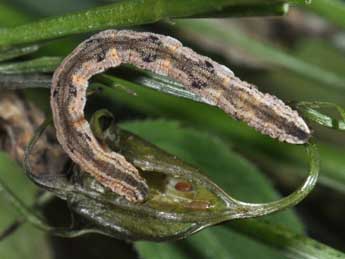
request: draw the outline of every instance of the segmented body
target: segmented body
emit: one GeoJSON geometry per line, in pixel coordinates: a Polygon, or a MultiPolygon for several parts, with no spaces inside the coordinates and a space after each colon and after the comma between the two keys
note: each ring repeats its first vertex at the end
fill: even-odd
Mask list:
{"type": "Polygon", "coordinates": [[[62,63],[54,73],[51,91],[51,104],[58,140],[64,149],[75,163],[92,175],[102,184],[130,201],[142,201],[147,197],[148,187],[144,179],[139,175],[138,170],[121,155],[117,153],[106,151],[101,147],[92,133],[89,125],[84,116],[84,109],[86,101],[86,90],[88,86],[88,80],[94,75],[121,64],[132,64],[139,68],[151,71],[158,74],[166,76],[179,82],[188,90],[201,96],[205,102],[218,107],[228,114],[235,118],[246,122],[260,132],[278,140],[296,144],[301,144],[307,142],[310,136],[310,130],[301,117],[287,105],[277,98],[271,95],[262,93],[255,87],[235,77],[232,71],[207,57],[198,54],[181,44],[178,40],[167,36],[143,32],[107,30],[93,36],[79,45],[62,63]]]}

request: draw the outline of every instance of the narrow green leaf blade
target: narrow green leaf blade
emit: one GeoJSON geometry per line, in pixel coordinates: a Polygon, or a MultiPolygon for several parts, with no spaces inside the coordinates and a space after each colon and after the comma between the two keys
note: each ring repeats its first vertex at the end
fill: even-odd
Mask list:
{"type": "MultiPolygon", "coordinates": [[[[129,1],[122,1],[112,4],[53,18],[49,18],[36,22],[2,30],[0,32],[0,47],[8,45],[28,43],[57,38],[78,33],[89,32],[109,28],[129,26],[152,23],[165,19],[183,17],[188,17],[194,15],[198,15],[209,12],[217,12],[229,7],[248,4],[266,3],[266,1],[250,0],[239,1],[231,0],[218,0],[217,2],[205,0],[190,0],[187,6],[184,0],[177,0],[173,1],[165,0],[147,0],[143,1],[139,0],[131,0],[129,1]]],[[[281,3],[279,0],[272,0],[272,4],[281,3]]]]}
{"type": "MultiPolygon", "coordinates": [[[[46,259],[51,257],[48,244],[44,233],[30,225],[25,224],[13,234],[0,242],[0,258],[9,258],[13,259],[28,258],[46,259]],[[37,251],[41,251],[38,254],[37,251]]],[[[17,193],[26,203],[32,203],[37,189],[26,179],[22,170],[14,161],[11,161],[8,155],[0,151],[0,178],[7,183],[13,191],[17,193]]],[[[1,210],[0,217],[0,232],[6,228],[10,224],[19,216],[18,212],[12,207],[4,197],[5,197],[0,189],[0,206],[1,210]]]]}

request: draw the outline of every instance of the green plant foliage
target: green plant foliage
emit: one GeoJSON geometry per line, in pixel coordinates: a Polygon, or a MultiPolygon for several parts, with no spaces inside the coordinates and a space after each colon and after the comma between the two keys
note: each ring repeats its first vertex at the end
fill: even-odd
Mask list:
{"type": "MultiPolygon", "coordinates": [[[[50,258],[50,253],[49,246],[44,233],[35,228],[31,225],[26,224],[11,236],[0,242],[0,258],[18,259],[24,257],[29,258],[47,259],[50,258]],[[40,254],[36,252],[40,250],[40,254]]],[[[14,190],[25,203],[30,204],[33,202],[37,189],[27,179],[23,178],[23,173],[21,168],[14,162],[9,159],[8,155],[0,151],[0,169],[1,181],[5,180],[12,190],[14,190]]],[[[21,215],[16,210],[8,201],[3,193],[3,191],[0,187],[0,204],[1,208],[0,219],[0,233],[4,229],[21,215]]]]}
{"type": "MultiPolygon", "coordinates": [[[[73,34],[85,32],[95,31],[117,26],[117,27],[130,26],[157,22],[164,19],[193,16],[194,15],[206,15],[210,12],[214,15],[215,11],[220,12],[224,11],[223,9],[235,6],[252,6],[257,7],[260,2],[264,6],[266,1],[248,0],[243,1],[225,0],[220,0],[216,3],[211,1],[203,0],[190,0],[187,6],[183,0],[177,0],[173,2],[166,0],[159,1],[155,0],[148,0],[144,1],[136,0],[122,1],[110,5],[94,8],[90,10],[82,11],[59,17],[47,19],[40,21],[7,29],[0,31],[0,47],[9,45],[27,43],[51,39],[73,34]]],[[[271,0],[272,4],[280,3],[281,1],[275,0],[271,0]]],[[[277,10],[281,14],[281,8],[277,10]]]]}
{"type": "MultiPolygon", "coordinates": [[[[247,33],[235,23],[231,25],[229,20],[179,19],[184,18],[213,18],[280,15],[296,10],[295,3],[304,4],[302,0],[289,1],[271,0],[190,0],[187,5],[185,0],[95,0],[66,2],[53,11],[48,1],[26,0],[24,5],[33,7],[27,10],[22,7],[23,0],[3,1],[0,6],[0,89],[24,89],[23,93],[45,110],[49,114],[49,89],[26,89],[34,87],[49,88],[51,74],[64,56],[86,36],[80,35],[108,28],[125,28],[156,31],[175,36],[188,45],[199,48],[201,52],[228,65],[234,63],[218,50],[211,52],[206,45],[200,44],[204,39],[237,51],[242,51],[262,66],[249,68],[240,63],[231,68],[245,80],[255,83],[260,89],[274,94],[298,107],[312,128],[321,156],[321,174],[318,187],[312,196],[301,205],[309,216],[325,225],[330,222],[342,229],[342,219],[345,188],[344,140],[344,107],[345,71],[343,33],[339,28],[344,29],[344,0],[317,0],[302,6],[304,10],[318,14],[328,28],[320,37],[308,31],[304,39],[300,35],[297,42],[277,42],[274,37],[256,38],[254,31],[247,33]],[[310,212],[310,200],[321,207],[312,206],[315,211],[310,212]]],[[[201,103],[197,96],[185,91],[176,82],[128,67],[122,67],[98,76],[92,82],[91,91],[97,93],[88,97],[87,112],[103,108],[109,109],[120,119],[131,120],[121,124],[123,128],[136,134],[199,169],[235,198],[252,202],[266,202],[278,199],[279,195],[273,186],[282,186],[284,190],[294,190],[305,177],[307,163],[303,148],[276,142],[257,133],[244,124],[231,119],[219,110],[201,103]],[[266,175],[261,172],[269,172],[274,178],[274,182],[266,175]],[[141,119],[133,122],[133,118],[141,119]]],[[[289,209],[261,220],[241,220],[206,229],[184,240],[166,243],[135,242],[134,247],[140,258],[318,258],[345,258],[344,254],[308,237],[304,230],[305,226],[293,210],[289,209]]],[[[0,243],[0,258],[51,258],[53,249],[45,234],[25,224],[12,235],[0,243]]],[[[0,177],[25,204],[32,204],[36,190],[23,175],[20,169],[11,162],[6,155],[0,154],[0,177]]],[[[0,232],[21,215],[7,202],[4,195],[0,195],[0,232]]],[[[328,228],[323,241],[335,243],[340,250],[344,247],[341,233],[334,233],[328,228]]],[[[102,251],[102,255],[114,256],[113,245],[102,251]]],[[[296,27],[294,31],[298,31],[303,25],[300,20],[296,27]]],[[[114,241],[119,247],[119,255],[124,244],[114,241]]],[[[56,231],[46,224],[46,231],[56,231]]],[[[286,28],[279,27],[283,35],[286,28]]],[[[78,231],[69,236],[80,235],[78,231]]]]}
{"type": "Polygon", "coordinates": [[[343,28],[345,28],[345,22],[343,18],[345,14],[345,5],[344,1],[338,0],[316,0],[311,2],[311,4],[307,6],[307,8],[324,17],[328,20],[343,28]]]}

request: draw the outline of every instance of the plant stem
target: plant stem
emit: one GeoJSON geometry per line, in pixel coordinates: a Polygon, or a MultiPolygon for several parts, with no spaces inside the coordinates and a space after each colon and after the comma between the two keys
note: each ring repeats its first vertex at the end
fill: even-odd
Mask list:
{"type": "MultiPolygon", "coordinates": [[[[224,9],[230,10],[234,7],[263,5],[258,14],[262,14],[264,9],[271,10],[271,4],[275,5],[279,4],[284,5],[283,1],[277,0],[271,0],[267,5],[267,1],[259,0],[220,0],[216,1],[202,0],[190,0],[187,6],[185,0],[131,0],[129,1],[122,1],[112,4],[61,16],[45,19],[35,22],[6,29],[0,31],[0,47],[7,47],[10,45],[27,43],[53,39],[74,34],[94,31],[108,28],[130,26],[151,23],[164,19],[184,17],[189,17],[195,15],[201,15],[208,13],[222,12],[225,17],[224,9]]],[[[244,14],[248,16],[248,9],[244,14]]],[[[236,16],[242,15],[239,12],[236,16]]],[[[228,15],[233,15],[233,11],[228,15]]],[[[276,12],[277,8],[272,9],[276,12]]]]}

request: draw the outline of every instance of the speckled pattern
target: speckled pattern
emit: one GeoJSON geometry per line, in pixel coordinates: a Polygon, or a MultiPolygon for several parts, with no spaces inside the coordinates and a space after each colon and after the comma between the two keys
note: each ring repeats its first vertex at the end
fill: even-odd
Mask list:
{"type": "Polygon", "coordinates": [[[62,63],[54,73],[51,91],[51,106],[58,139],[64,149],[75,163],[92,175],[102,184],[130,201],[137,202],[143,202],[148,194],[148,187],[144,179],[139,175],[138,170],[121,155],[114,152],[106,151],[101,147],[92,133],[89,125],[84,116],[84,109],[86,101],[86,91],[90,77],[104,71],[109,68],[118,66],[125,63],[169,77],[183,84],[186,89],[201,96],[205,102],[218,107],[234,118],[242,120],[260,132],[278,140],[294,144],[302,144],[307,142],[310,136],[310,130],[302,118],[293,110],[276,97],[271,95],[262,93],[254,86],[237,78],[230,69],[217,63],[209,58],[198,54],[181,44],[178,40],[170,37],[146,32],[108,30],[96,34],[79,45],[62,63]]]}

